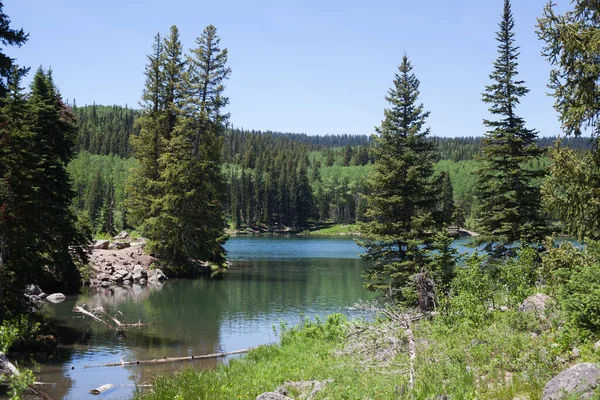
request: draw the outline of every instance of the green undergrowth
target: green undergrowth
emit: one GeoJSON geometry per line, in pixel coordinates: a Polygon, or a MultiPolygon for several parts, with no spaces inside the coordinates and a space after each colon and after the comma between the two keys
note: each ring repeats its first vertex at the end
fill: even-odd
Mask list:
{"type": "Polygon", "coordinates": [[[554,375],[577,362],[600,361],[599,355],[593,351],[592,344],[570,336],[569,331],[559,327],[556,322],[511,310],[491,312],[485,323],[475,325],[466,319],[453,324],[441,317],[415,323],[413,328],[417,349],[417,356],[414,364],[415,380],[412,389],[409,382],[410,365],[406,337],[393,330],[395,337],[390,337],[389,325],[381,322],[366,323],[347,320],[339,314],[332,315],[325,321],[306,321],[299,326],[291,328],[282,325],[281,344],[264,346],[252,351],[245,356],[210,370],[201,371],[188,369],[174,376],[164,376],[157,379],[153,391],[138,396],[145,399],[254,399],[261,393],[274,390],[285,381],[314,380],[332,380],[314,399],[431,399],[444,394],[451,399],[540,399],[544,386],[554,375]],[[390,360],[364,359],[368,351],[356,351],[356,339],[364,341],[358,345],[376,352],[381,350],[381,343],[401,343],[399,350],[390,360]],[[573,355],[573,346],[578,346],[579,355],[573,355]],[[371,332],[362,338],[356,333],[371,332]],[[354,346],[350,352],[347,347],[353,340],[354,346]]]}
{"type": "Polygon", "coordinates": [[[319,235],[323,236],[328,235],[354,235],[358,234],[359,230],[358,224],[337,224],[339,225],[334,225],[324,228],[317,229],[312,231],[308,232],[309,235],[319,235]]]}

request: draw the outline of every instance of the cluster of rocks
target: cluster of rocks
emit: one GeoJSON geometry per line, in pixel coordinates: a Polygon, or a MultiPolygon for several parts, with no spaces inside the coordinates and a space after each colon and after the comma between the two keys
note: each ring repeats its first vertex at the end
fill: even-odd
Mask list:
{"type": "Polygon", "coordinates": [[[48,295],[42,291],[38,285],[30,284],[25,287],[24,294],[27,299],[34,305],[38,307],[42,305],[44,302],[59,303],[65,300],[66,296],[61,293],[56,293],[48,295]]]}
{"type": "Polygon", "coordinates": [[[135,283],[143,285],[149,282],[157,282],[167,279],[166,275],[159,269],[153,269],[151,265],[157,261],[153,257],[144,254],[143,249],[144,243],[139,241],[135,242],[126,241],[131,239],[128,233],[124,231],[115,237],[115,241],[101,240],[97,241],[94,245],[94,249],[90,258],[91,267],[89,284],[92,286],[108,287],[116,285],[132,285],[135,283]]]}
{"type": "Polygon", "coordinates": [[[150,263],[147,262],[140,249],[139,252],[134,251],[117,253],[109,251],[105,253],[96,254],[95,260],[92,264],[92,273],[90,279],[90,285],[106,287],[114,285],[131,285],[134,283],[145,284],[149,281],[162,281],[168,278],[160,269],[150,269],[150,263]]]}

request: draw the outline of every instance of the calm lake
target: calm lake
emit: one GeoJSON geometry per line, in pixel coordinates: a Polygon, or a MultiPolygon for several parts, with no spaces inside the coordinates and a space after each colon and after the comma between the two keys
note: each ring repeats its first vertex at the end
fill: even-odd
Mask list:
{"type": "MultiPolygon", "coordinates": [[[[52,361],[32,366],[38,381],[53,383],[42,387],[54,399],[128,398],[134,393],[135,385],[149,383],[156,374],[171,373],[185,367],[212,368],[224,359],[202,360],[128,367],[96,367],[101,364],[170,357],[210,354],[237,350],[277,341],[273,328],[286,321],[292,324],[299,322],[302,315],[309,317],[322,316],[335,312],[349,313],[346,307],[361,299],[368,300],[374,297],[363,289],[361,272],[369,266],[360,259],[361,250],[351,238],[262,236],[258,237],[233,237],[225,244],[232,267],[218,278],[190,280],[169,280],[158,286],[151,285],[88,290],[57,305],[47,304],[43,310],[57,325],[55,335],[60,345],[52,361]],[[118,337],[102,325],[84,318],[72,311],[74,306],[85,304],[91,308],[101,306],[124,322],[152,322],[150,326],[129,329],[126,338],[118,337]],[[115,387],[99,396],[88,394],[89,390],[108,383],[115,387]]],[[[465,250],[463,239],[455,243],[461,252],[465,250]]]]}
{"type": "Polygon", "coordinates": [[[262,237],[233,237],[225,244],[232,267],[218,279],[169,280],[160,286],[137,286],[90,290],[56,305],[49,304],[42,310],[57,323],[56,337],[61,345],[52,363],[45,362],[33,367],[38,381],[56,383],[44,386],[43,390],[54,398],[78,399],[95,398],[126,398],[131,396],[137,384],[149,383],[156,374],[170,373],[185,367],[210,368],[223,361],[218,359],[129,367],[88,367],[115,362],[218,353],[242,349],[279,340],[272,329],[283,321],[297,324],[302,314],[311,317],[317,315],[324,316],[333,312],[346,312],[345,307],[359,300],[373,297],[362,288],[361,273],[367,266],[359,257],[361,250],[350,238],[262,237]],[[117,337],[105,327],[73,312],[73,306],[84,304],[91,307],[103,306],[110,314],[122,313],[120,319],[126,322],[152,322],[151,326],[129,329],[126,339],[117,337]],[[115,387],[99,396],[90,395],[88,390],[111,382],[115,387]]]}

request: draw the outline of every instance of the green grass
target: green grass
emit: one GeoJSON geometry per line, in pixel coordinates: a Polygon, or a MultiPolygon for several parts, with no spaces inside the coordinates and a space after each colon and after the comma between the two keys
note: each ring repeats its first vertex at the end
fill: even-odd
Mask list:
{"type": "Polygon", "coordinates": [[[359,224],[337,224],[339,225],[334,225],[310,231],[308,234],[311,235],[329,236],[344,235],[354,235],[358,234],[359,230],[359,224]]]}
{"type": "MultiPolygon", "coordinates": [[[[340,355],[340,351],[348,342],[349,323],[340,315],[330,316],[326,322],[305,322],[303,326],[283,330],[281,345],[264,346],[252,351],[245,356],[210,370],[200,371],[188,369],[175,376],[165,376],[156,380],[153,392],[138,396],[144,399],[253,399],[260,393],[272,391],[287,380],[334,380],[317,395],[315,399],[430,399],[443,394],[452,399],[512,399],[517,398],[540,399],[545,383],[559,372],[578,362],[599,362],[600,356],[592,350],[592,343],[580,343],[578,347],[581,354],[578,359],[571,359],[573,342],[558,328],[547,322],[542,323],[535,317],[512,311],[502,312],[498,311],[484,324],[478,327],[466,322],[447,324],[442,318],[416,323],[413,328],[417,347],[414,388],[409,390],[409,359],[406,351],[401,351],[390,364],[384,365],[365,362],[351,352],[340,355]]],[[[366,342],[375,340],[372,336],[364,338],[366,342]]],[[[404,337],[396,338],[406,346],[404,337]]]]}

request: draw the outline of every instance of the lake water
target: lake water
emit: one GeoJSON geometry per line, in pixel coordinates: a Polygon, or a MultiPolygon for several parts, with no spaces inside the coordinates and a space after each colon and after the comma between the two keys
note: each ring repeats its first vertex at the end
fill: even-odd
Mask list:
{"type": "MultiPolygon", "coordinates": [[[[324,316],[334,312],[348,313],[347,307],[360,300],[371,300],[374,295],[363,290],[361,273],[369,266],[359,258],[362,250],[350,237],[319,237],[250,236],[232,238],[225,244],[232,266],[227,272],[211,279],[183,280],[170,280],[158,285],[90,289],[57,305],[47,304],[43,310],[56,325],[54,334],[60,345],[52,361],[30,366],[36,373],[36,380],[55,384],[42,386],[43,391],[55,399],[130,398],[136,385],[151,383],[152,378],[159,374],[171,373],[185,367],[211,368],[224,359],[216,359],[124,367],[96,367],[101,364],[129,361],[211,354],[239,350],[279,340],[273,330],[282,320],[292,324],[299,322],[302,315],[309,317],[324,316]],[[101,306],[124,322],[151,322],[150,326],[129,329],[125,338],[116,336],[104,326],[72,312],[74,306],[84,304],[89,308],[101,306]],[[108,383],[115,387],[99,396],[88,394],[89,390],[108,383]]],[[[464,246],[468,240],[462,238],[454,244],[462,252],[470,250],[464,246]]]]}
{"type": "Polygon", "coordinates": [[[90,290],[56,305],[47,305],[43,310],[56,324],[55,336],[61,345],[52,361],[33,366],[38,381],[55,383],[41,388],[55,399],[129,398],[138,384],[149,383],[156,374],[171,373],[185,367],[209,368],[224,360],[217,359],[128,367],[93,367],[100,364],[170,357],[210,354],[237,350],[277,341],[273,328],[283,321],[297,323],[302,316],[324,316],[333,312],[348,312],[346,307],[361,299],[371,299],[373,295],[363,291],[361,273],[368,266],[360,258],[361,249],[349,238],[260,236],[256,237],[233,237],[225,245],[233,266],[225,273],[214,279],[170,280],[159,286],[140,286],[90,290]],[[152,322],[150,326],[129,329],[125,338],[117,337],[104,326],[72,312],[74,306],[84,304],[91,308],[102,306],[112,315],[119,313],[119,319],[129,322],[152,322]],[[89,395],[88,390],[109,383],[116,386],[99,396],[89,395]]]}

